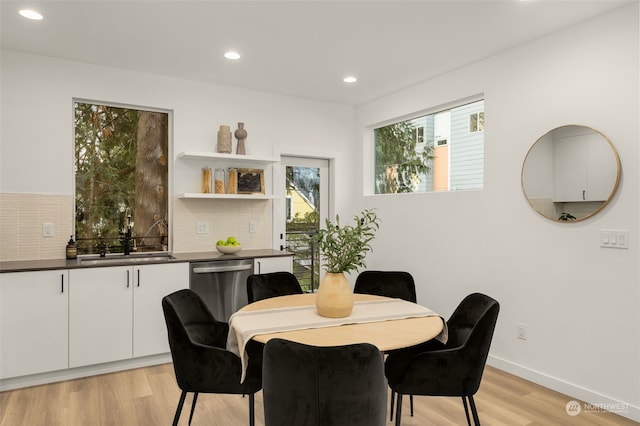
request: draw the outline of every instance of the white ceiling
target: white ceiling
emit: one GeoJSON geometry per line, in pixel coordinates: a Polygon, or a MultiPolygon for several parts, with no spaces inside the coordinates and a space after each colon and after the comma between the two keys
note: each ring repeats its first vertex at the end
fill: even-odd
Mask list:
{"type": "Polygon", "coordinates": [[[637,0],[571,1],[534,0],[468,1],[307,1],[194,1],[186,0],[164,1],[102,1],[98,0],[54,1],[50,0],[18,1],[1,0],[1,44],[3,48],[91,63],[112,66],[350,105],[357,105],[477,61],[504,50],[557,31],[637,0]],[[27,6],[37,9],[45,16],[43,21],[28,21],[17,14],[18,10],[27,6]],[[227,49],[235,49],[243,55],[239,61],[231,62],[221,56],[227,49]],[[347,74],[356,75],[360,81],[350,86],[341,81],[347,74]]]}

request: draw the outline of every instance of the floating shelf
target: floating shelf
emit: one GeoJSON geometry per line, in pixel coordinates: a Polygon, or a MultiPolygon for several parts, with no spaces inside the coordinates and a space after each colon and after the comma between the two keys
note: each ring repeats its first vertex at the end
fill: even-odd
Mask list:
{"type": "Polygon", "coordinates": [[[229,154],[213,152],[191,151],[184,151],[179,153],[177,157],[182,159],[205,160],[220,160],[228,162],[237,163],[269,164],[280,162],[280,158],[246,155],[229,154]]]}
{"type": "Polygon", "coordinates": [[[199,193],[184,193],[179,196],[179,198],[198,199],[225,199],[248,200],[269,200],[279,198],[271,195],[267,195],[237,194],[221,194],[199,193]]]}

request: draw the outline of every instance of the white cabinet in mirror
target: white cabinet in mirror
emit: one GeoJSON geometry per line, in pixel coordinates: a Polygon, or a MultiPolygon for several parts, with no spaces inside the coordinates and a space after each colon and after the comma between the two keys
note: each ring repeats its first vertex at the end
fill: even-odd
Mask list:
{"type": "Polygon", "coordinates": [[[523,191],[531,207],[546,218],[557,221],[580,221],[592,216],[604,208],[616,192],[621,172],[620,159],[614,146],[602,133],[590,127],[579,125],[568,125],[553,129],[538,139],[530,149],[524,161],[521,178],[523,191]]]}

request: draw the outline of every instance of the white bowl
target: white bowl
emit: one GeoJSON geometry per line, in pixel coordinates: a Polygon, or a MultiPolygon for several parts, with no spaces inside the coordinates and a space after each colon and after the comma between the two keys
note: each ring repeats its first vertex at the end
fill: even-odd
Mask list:
{"type": "Polygon", "coordinates": [[[230,246],[226,246],[216,245],[216,249],[221,253],[226,254],[234,254],[238,252],[242,249],[241,245],[230,246]]]}

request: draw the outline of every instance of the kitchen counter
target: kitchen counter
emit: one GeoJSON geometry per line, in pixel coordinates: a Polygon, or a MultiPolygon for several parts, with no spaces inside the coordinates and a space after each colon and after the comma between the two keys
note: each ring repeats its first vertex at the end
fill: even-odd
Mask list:
{"type": "MultiPolygon", "coordinates": [[[[270,249],[244,249],[236,254],[223,254],[216,251],[204,252],[180,253],[172,253],[172,259],[163,259],[159,257],[158,260],[145,260],[143,264],[155,264],[176,263],[224,260],[234,260],[259,258],[292,256],[292,253],[270,249]]],[[[11,272],[19,272],[45,270],[89,268],[139,264],[130,262],[126,259],[122,262],[110,261],[103,264],[81,264],[78,259],[69,260],[65,259],[48,259],[44,260],[10,261],[0,262],[0,273],[11,272]]]]}

